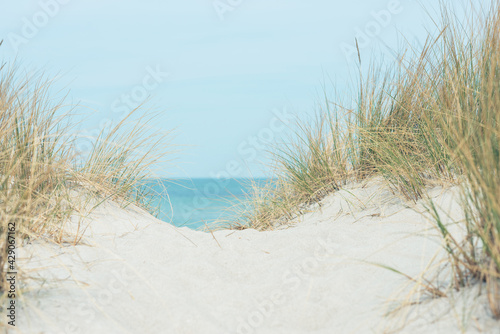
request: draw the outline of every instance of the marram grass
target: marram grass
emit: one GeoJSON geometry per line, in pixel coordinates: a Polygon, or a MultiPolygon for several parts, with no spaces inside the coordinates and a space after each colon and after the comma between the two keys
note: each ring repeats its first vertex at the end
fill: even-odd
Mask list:
{"type": "Polygon", "coordinates": [[[256,195],[239,215],[241,228],[271,229],[296,217],[307,205],[322,199],[326,194],[337,190],[350,179],[359,180],[380,174],[394,191],[410,201],[427,200],[426,189],[429,185],[454,183],[461,186],[465,221],[459,223],[467,233],[466,239],[454,238],[443,223],[433,203],[429,202],[428,207],[442,236],[453,274],[452,284],[456,289],[472,282],[484,282],[487,288],[491,309],[495,317],[500,317],[500,1],[494,0],[478,8],[468,8],[466,19],[456,17],[452,7],[442,4],[442,14],[437,35],[429,36],[421,49],[407,46],[390,66],[373,66],[366,76],[361,76],[352,106],[341,106],[328,100],[314,122],[310,123],[299,122],[294,139],[275,150],[274,161],[277,178],[273,185],[255,191],[256,195]]]}
{"type": "Polygon", "coordinates": [[[76,125],[72,121],[71,112],[73,108],[65,105],[64,100],[53,100],[50,89],[51,82],[39,77],[22,76],[16,67],[3,65],[0,70],[0,294],[3,290],[8,248],[9,231],[15,230],[16,247],[20,246],[26,239],[43,238],[58,242],[68,241],[75,242],[79,239],[65,240],[64,225],[72,214],[90,202],[95,206],[110,198],[124,205],[133,203],[150,210],[156,209],[149,206],[148,180],[151,176],[152,165],[169,154],[166,144],[168,133],[158,133],[148,129],[154,114],[148,111],[134,122],[128,122],[132,115],[144,110],[135,110],[123,121],[112,128],[104,131],[95,139],[93,147],[88,154],[82,157],[75,154],[76,137],[72,133],[76,125]],[[78,194],[75,199],[75,190],[78,194]]]}

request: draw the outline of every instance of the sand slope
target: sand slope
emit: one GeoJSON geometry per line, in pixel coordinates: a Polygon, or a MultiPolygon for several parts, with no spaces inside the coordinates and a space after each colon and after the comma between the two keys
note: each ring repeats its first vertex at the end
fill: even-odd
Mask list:
{"type": "MultiPolygon", "coordinates": [[[[294,226],[270,232],[245,231],[218,231],[213,234],[175,228],[135,209],[121,209],[111,202],[101,207],[84,221],[89,224],[82,243],[76,246],[58,246],[37,242],[23,247],[24,267],[34,279],[24,295],[24,307],[18,315],[19,329],[24,333],[324,333],[380,333],[399,328],[405,319],[411,322],[401,331],[407,333],[458,333],[464,328],[469,332],[494,332],[500,325],[489,318],[483,306],[473,306],[482,302],[473,288],[455,295],[457,308],[450,308],[448,299],[431,300],[418,306],[405,308],[402,316],[395,318],[383,317],[387,307],[395,307],[414,286],[402,276],[367,262],[375,262],[394,267],[410,276],[417,276],[440,249],[439,238],[421,213],[424,209],[421,202],[416,206],[403,203],[375,180],[367,184],[356,184],[324,199],[316,212],[306,214],[298,218],[294,226]]],[[[455,189],[436,189],[431,192],[440,207],[457,219],[461,217],[455,189]]]]}

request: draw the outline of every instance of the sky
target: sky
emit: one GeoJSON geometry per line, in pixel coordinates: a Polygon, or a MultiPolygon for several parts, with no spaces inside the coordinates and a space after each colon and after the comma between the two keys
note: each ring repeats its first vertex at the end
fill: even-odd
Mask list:
{"type": "Polygon", "coordinates": [[[267,175],[268,151],[286,137],[295,116],[305,121],[313,115],[325,91],[345,98],[356,71],[357,53],[353,52],[357,37],[363,60],[380,59],[391,61],[394,52],[405,39],[413,43],[423,43],[427,30],[436,33],[428,12],[436,13],[437,0],[349,0],[156,0],[140,1],[124,0],[23,0],[0,3],[0,36],[5,42],[0,48],[0,60],[15,61],[20,68],[28,73],[38,70],[52,78],[57,78],[54,89],[57,93],[65,92],[71,102],[85,106],[80,113],[86,117],[80,131],[89,136],[95,136],[101,127],[119,120],[132,109],[146,101],[145,107],[160,111],[161,116],[152,126],[155,131],[175,131],[171,141],[175,148],[171,162],[160,165],[156,172],[164,177],[257,177],[267,175]]]}

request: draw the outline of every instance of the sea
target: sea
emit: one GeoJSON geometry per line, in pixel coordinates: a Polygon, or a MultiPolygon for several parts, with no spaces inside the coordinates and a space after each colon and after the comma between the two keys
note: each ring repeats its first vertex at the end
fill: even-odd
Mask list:
{"type": "Polygon", "coordinates": [[[179,227],[186,227],[197,230],[213,228],[226,225],[236,216],[238,211],[252,195],[252,185],[262,186],[268,183],[271,179],[257,178],[223,179],[205,178],[195,178],[193,179],[154,179],[151,184],[155,194],[154,199],[154,205],[159,204],[160,210],[158,214],[158,218],[179,227]]]}

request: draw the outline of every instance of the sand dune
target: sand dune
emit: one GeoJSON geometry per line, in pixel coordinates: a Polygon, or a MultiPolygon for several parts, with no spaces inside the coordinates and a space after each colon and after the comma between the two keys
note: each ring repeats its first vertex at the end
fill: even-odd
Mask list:
{"type": "MultiPolygon", "coordinates": [[[[400,329],[404,333],[421,333],[498,332],[499,324],[489,317],[481,296],[472,288],[449,294],[450,298],[425,299],[419,305],[406,307],[394,316],[385,316],[386,311],[399,306],[416,286],[408,279],[374,263],[393,267],[412,277],[418,277],[433,258],[438,262],[443,253],[437,233],[425,216],[424,201],[415,205],[401,201],[375,179],[366,184],[354,184],[324,199],[316,209],[296,219],[292,226],[266,232],[252,230],[234,231],[225,230],[208,233],[176,228],[134,208],[122,209],[112,202],[102,206],[82,221],[88,226],[80,244],[64,246],[35,242],[22,248],[20,265],[31,277],[22,301],[23,307],[18,316],[18,328],[23,333],[329,333],[382,333],[400,329]]],[[[442,210],[450,214],[450,219],[461,219],[456,188],[435,188],[429,192],[442,210]]],[[[75,228],[78,217],[74,217],[71,228],[75,228]]]]}

